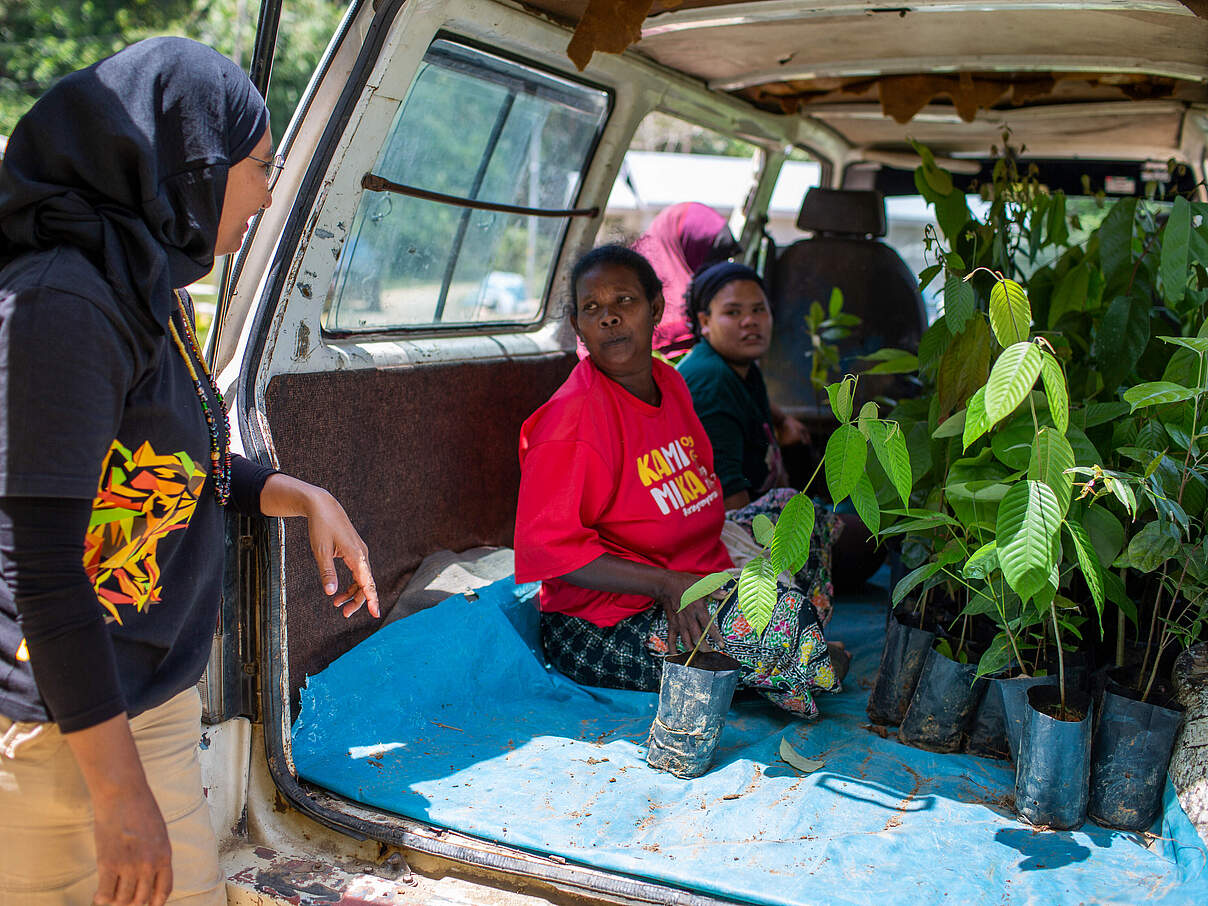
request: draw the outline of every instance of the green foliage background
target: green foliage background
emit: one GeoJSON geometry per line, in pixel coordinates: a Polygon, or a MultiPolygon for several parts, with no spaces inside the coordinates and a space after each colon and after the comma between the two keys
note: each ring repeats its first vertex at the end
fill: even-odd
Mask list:
{"type": "MultiPolygon", "coordinates": [[[[154,35],[175,34],[189,36],[212,46],[249,68],[259,7],[259,0],[0,0],[0,134],[8,135],[21,115],[62,75],[100,60],[129,44],[154,35]]],[[[274,134],[279,138],[320,56],[347,5],[346,0],[285,0],[269,97],[274,134]]]]}

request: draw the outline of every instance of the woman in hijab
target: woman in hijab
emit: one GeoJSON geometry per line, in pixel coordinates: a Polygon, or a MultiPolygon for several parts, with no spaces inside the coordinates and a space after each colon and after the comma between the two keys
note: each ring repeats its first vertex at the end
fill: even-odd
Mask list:
{"type": "Polygon", "coordinates": [[[324,590],[347,617],[364,603],[377,616],[377,597],[364,544],[338,503],[325,491],[233,455],[224,405],[197,346],[190,300],[181,288],[210,271],[215,255],[237,251],[251,216],[270,204],[275,162],[265,105],[242,70],[213,50],[182,38],[145,40],[57,83],[14,128],[0,172],[0,582],[0,900],[33,904],[162,904],[170,897],[196,904],[226,903],[196,755],[200,707],[195,685],[206,663],[219,603],[225,506],[249,515],[306,516],[324,590]],[[336,557],[352,571],[352,584],[337,594],[336,557]]]}
{"type": "Polygon", "coordinates": [[[724,218],[709,206],[694,201],[670,206],[656,216],[645,233],[634,243],[634,248],[650,262],[662,283],[666,309],[654,335],[654,349],[669,356],[681,353],[696,341],[685,308],[685,293],[694,273],[708,264],[725,260],[741,251],[724,218]]]}

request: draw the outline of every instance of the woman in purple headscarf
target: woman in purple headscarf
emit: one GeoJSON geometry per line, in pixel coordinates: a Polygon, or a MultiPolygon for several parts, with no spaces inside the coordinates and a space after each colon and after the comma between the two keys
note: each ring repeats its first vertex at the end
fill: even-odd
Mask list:
{"type": "Polygon", "coordinates": [[[653,266],[663,285],[665,312],[654,333],[654,348],[662,354],[682,353],[696,342],[685,306],[685,294],[694,273],[707,265],[730,258],[741,250],[723,217],[710,207],[699,202],[687,202],[674,205],[660,212],[634,246],[653,266]]]}

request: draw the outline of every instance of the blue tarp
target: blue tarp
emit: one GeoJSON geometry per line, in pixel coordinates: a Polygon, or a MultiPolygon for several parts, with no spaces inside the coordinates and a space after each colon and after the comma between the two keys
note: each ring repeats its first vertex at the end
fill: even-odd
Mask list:
{"type": "Polygon", "coordinates": [[[805,724],[742,692],[730,714],[715,764],[704,777],[685,781],[650,769],[643,763],[645,738],[657,703],[653,694],[584,688],[545,668],[536,651],[535,587],[503,581],[483,590],[474,602],[459,596],[385,627],[308,681],[294,730],[293,755],[301,777],[359,802],[491,840],[730,899],[765,904],[923,904],[947,899],[964,904],[1079,903],[1115,904],[1208,902],[1205,849],[1169,787],[1156,841],[1147,849],[1142,837],[1087,825],[1078,832],[1040,832],[1018,821],[1012,812],[1013,772],[1006,763],[962,755],[937,755],[907,747],[870,729],[863,711],[881,648],[884,606],[840,603],[828,634],[845,641],[856,657],[844,693],[821,698],[822,719],[805,724]],[[823,768],[804,777],[777,757],[782,737],[823,768]]]}

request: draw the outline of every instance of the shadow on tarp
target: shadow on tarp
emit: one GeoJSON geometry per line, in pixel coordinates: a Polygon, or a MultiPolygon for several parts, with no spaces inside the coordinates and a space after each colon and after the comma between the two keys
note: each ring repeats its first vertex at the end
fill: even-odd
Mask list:
{"type": "Polygon", "coordinates": [[[1088,826],[1074,833],[1040,832],[1020,824],[1013,816],[1013,774],[1007,764],[963,755],[937,755],[901,745],[869,728],[863,709],[878,660],[884,625],[883,606],[841,604],[828,635],[845,641],[855,657],[845,692],[820,698],[823,719],[807,724],[744,692],[730,712],[713,769],[702,777],[684,781],[649,769],[644,762],[644,741],[657,704],[654,694],[583,688],[543,666],[535,651],[537,621],[531,587],[502,582],[481,591],[476,602],[458,597],[387,626],[309,680],[294,731],[293,755],[301,777],[357,801],[439,826],[591,865],[740,901],[771,904],[901,903],[934,902],[946,897],[965,903],[1201,903],[1208,894],[1203,847],[1173,798],[1168,797],[1158,846],[1146,850],[1135,836],[1088,826]],[[782,737],[824,768],[804,777],[777,758],[782,737]]]}

